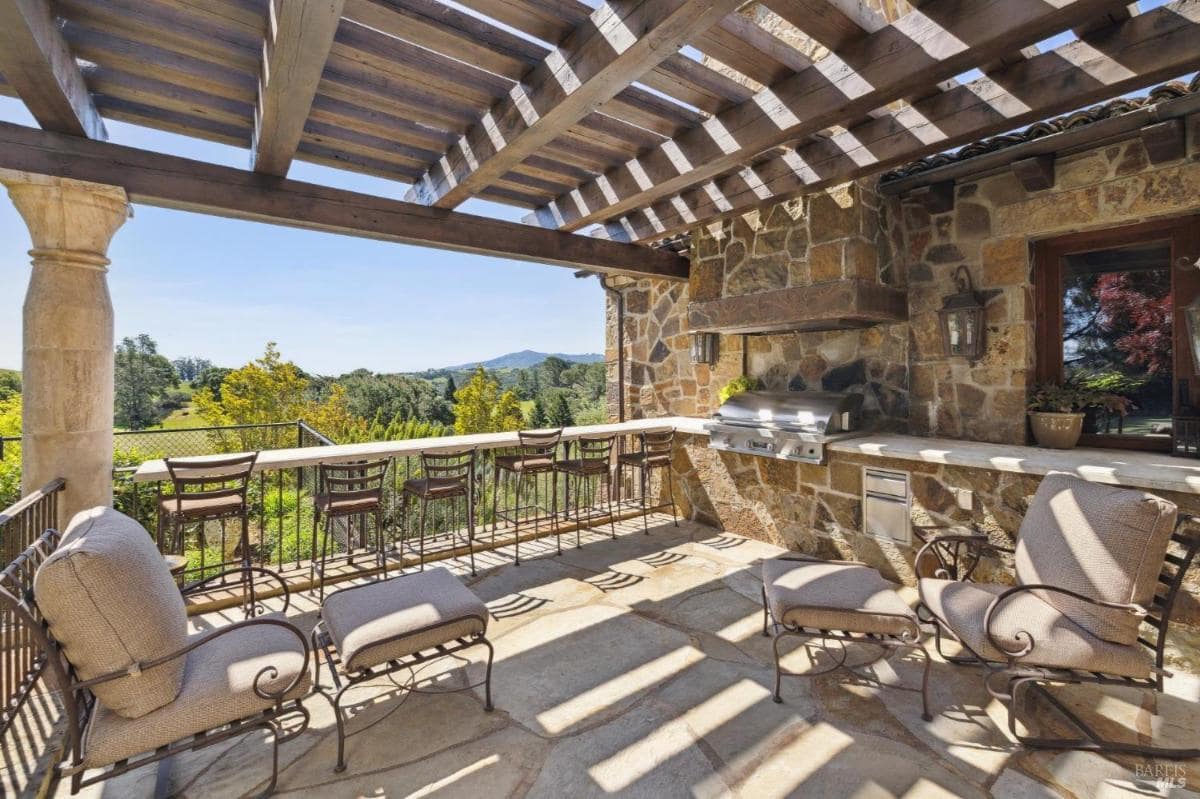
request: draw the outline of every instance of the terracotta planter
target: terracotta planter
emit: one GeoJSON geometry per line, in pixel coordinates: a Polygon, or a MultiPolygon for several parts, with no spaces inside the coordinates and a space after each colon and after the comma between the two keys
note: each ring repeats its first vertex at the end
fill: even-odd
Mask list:
{"type": "Polygon", "coordinates": [[[1038,445],[1048,448],[1063,449],[1075,448],[1081,434],[1085,413],[1059,413],[1030,411],[1029,416],[1033,433],[1038,445]]]}

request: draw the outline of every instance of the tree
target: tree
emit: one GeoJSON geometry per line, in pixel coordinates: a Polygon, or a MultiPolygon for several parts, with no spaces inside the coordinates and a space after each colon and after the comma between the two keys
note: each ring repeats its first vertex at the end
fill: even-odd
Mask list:
{"type": "Polygon", "coordinates": [[[549,425],[553,427],[566,427],[574,424],[573,416],[566,397],[566,393],[562,391],[556,391],[551,394],[545,411],[549,425]]]}
{"type": "Polygon", "coordinates": [[[172,363],[180,379],[189,383],[195,380],[208,369],[212,368],[212,364],[208,359],[200,358],[186,357],[175,359],[172,363]]]}
{"type": "MultiPolygon", "coordinates": [[[[315,429],[335,441],[361,440],[368,425],[368,421],[352,413],[346,389],[337,383],[332,384],[326,396],[319,400],[311,398],[308,392],[310,381],[293,362],[283,360],[274,342],[269,342],[262,357],[228,373],[221,384],[219,394],[204,386],[193,395],[193,402],[201,416],[214,426],[239,425],[259,425],[303,419],[315,429]]],[[[247,450],[278,446],[273,435],[261,429],[250,428],[238,432],[234,438],[223,444],[247,450]]]]}
{"type": "Polygon", "coordinates": [[[0,369],[0,401],[8,399],[21,393],[21,372],[14,370],[0,369]]]}
{"type": "MultiPolygon", "coordinates": [[[[449,425],[453,421],[451,402],[444,399],[432,382],[406,375],[377,375],[365,370],[358,370],[331,381],[345,386],[351,410],[360,417],[371,420],[412,419],[449,425]]],[[[328,388],[316,394],[318,399],[328,395],[328,388]]]]}
{"type": "Polygon", "coordinates": [[[529,421],[530,427],[536,429],[544,428],[548,426],[548,421],[545,407],[540,397],[535,400],[530,414],[529,421]]]}
{"type": "Polygon", "coordinates": [[[192,383],[194,389],[208,389],[219,401],[221,394],[221,386],[225,378],[232,370],[228,368],[210,366],[210,367],[202,371],[192,383]]]}
{"type": "Polygon", "coordinates": [[[543,388],[558,387],[564,385],[562,378],[563,372],[569,368],[571,364],[564,360],[555,356],[549,356],[536,367],[538,374],[538,380],[543,388]]]}
{"type": "Polygon", "coordinates": [[[115,398],[114,422],[116,426],[132,430],[139,430],[158,422],[163,418],[159,409],[159,400],[169,389],[178,385],[178,377],[173,366],[165,357],[158,353],[156,342],[146,334],[141,334],[134,338],[125,337],[116,349],[114,378],[115,398]]]}
{"type": "Polygon", "coordinates": [[[513,391],[501,391],[498,381],[488,375],[480,365],[465,385],[456,391],[454,409],[456,434],[467,434],[518,430],[524,425],[524,419],[517,396],[513,391]]]}
{"type": "MultiPolygon", "coordinates": [[[[0,460],[0,508],[6,507],[20,498],[20,484],[22,468],[21,445],[19,441],[3,443],[3,456],[0,460]]],[[[22,398],[20,394],[15,394],[6,398],[0,398],[0,437],[20,437],[22,427],[22,398]]]]}
{"type": "Polygon", "coordinates": [[[442,396],[444,400],[450,403],[454,402],[457,387],[454,379],[452,375],[447,377],[447,382],[442,396]]]}

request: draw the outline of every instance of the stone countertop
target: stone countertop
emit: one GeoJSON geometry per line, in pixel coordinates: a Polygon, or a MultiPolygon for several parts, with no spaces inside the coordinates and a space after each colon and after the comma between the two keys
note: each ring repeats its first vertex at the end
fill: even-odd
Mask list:
{"type": "Polygon", "coordinates": [[[1089,481],[1157,490],[1200,493],[1200,460],[1176,457],[1163,453],[1126,450],[1080,448],[1069,450],[1057,450],[1026,446],[1007,445],[939,438],[927,438],[903,435],[870,435],[831,444],[830,451],[1038,475],[1054,471],[1068,472],[1089,481]]]}
{"type": "MultiPolygon", "coordinates": [[[[490,449],[512,447],[518,444],[517,432],[507,432],[340,445],[268,450],[261,451],[255,465],[256,472],[357,460],[419,455],[423,451],[449,450],[467,447],[490,449]]],[[[572,440],[583,436],[609,434],[635,434],[640,432],[673,428],[680,433],[704,435],[704,419],[692,417],[662,417],[632,420],[621,423],[569,427],[563,430],[563,440],[572,440]]],[[[143,462],[132,475],[135,482],[150,482],[170,479],[164,461],[160,459],[143,462]]],[[[203,456],[218,459],[228,455],[203,456]]]]}

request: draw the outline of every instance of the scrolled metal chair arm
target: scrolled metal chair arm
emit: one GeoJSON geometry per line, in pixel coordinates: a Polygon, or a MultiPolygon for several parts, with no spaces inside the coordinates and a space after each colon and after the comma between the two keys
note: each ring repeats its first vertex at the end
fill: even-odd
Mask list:
{"type": "Polygon", "coordinates": [[[1131,603],[1118,603],[1098,599],[1058,586],[1043,584],[1028,584],[1009,588],[992,600],[984,614],[985,635],[992,646],[1011,659],[1017,659],[1028,656],[1036,646],[1036,641],[1027,630],[1017,630],[1011,637],[1025,644],[1019,649],[1011,650],[1002,645],[992,628],[993,619],[1001,605],[1011,597],[1021,593],[1033,591],[1044,591],[1056,593],[1105,609],[1125,611],[1139,619],[1147,616],[1147,610],[1142,606],[1131,603]]]}
{"type": "MultiPolygon", "coordinates": [[[[982,557],[987,554],[998,556],[1002,554],[1012,554],[1014,550],[991,543],[986,535],[978,534],[946,533],[929,538],[918,551],[914,561],[914,566],[919,567],[926,555],[932,555],[940,567],[933,572],[935,578],[968,581],[982,557]],[[975,563],[962,575],[952,574],[937,547],[948,544],[967,545],[968,554],[975,558],[975,563]]],[[[955,553],[956,561],[959,553],[955,553]]]]}
{"type": "Polygon", "coordinates": [[[213,581],[235,575],[241,575],[248,571],[264,575],[279,583],[283,591],[284,603],[282,611],[286,612],[290,607],[290,589],[285,579],[278,572],[262,566],[250,566],[230,569],[195,581],[181,588],[181,595],[186,596],[204,590],[213,581]]]}
{"type": "Polygon", "coordinates": [[[278,675],[278,667],[268,664],[255,675],[253,690],[259,697],[269,701],[279,701],[298,686],[307,673],[306,666],[311,652],[307,638],[301,630],[289,622],[278,619],[252,618],[226,625],[202,637],[167,655],[148,661],[135,663],[125,669],[85,680],[72,682],[70,691],[75,692],[123,677],[134,676],[182,657],[226,634],[252,626],[273,626],[282,628],[295,635],[300,642],[302,650],[301,667],[294,678],[279,691],[269,692],[261,687],[264,676],[269,675],[266,679],[275,679],[278,675]]]}

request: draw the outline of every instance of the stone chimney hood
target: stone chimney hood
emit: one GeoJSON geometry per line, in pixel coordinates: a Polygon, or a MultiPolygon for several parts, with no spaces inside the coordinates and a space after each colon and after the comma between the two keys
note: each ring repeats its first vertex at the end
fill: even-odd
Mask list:
{"type": "Polygon", "coordinates": [[[734,334],[746,334],[797,331],[821,331],[860,328],[907,321],[907,300],[905,290],[859,278],[847,278],[833,281],[690,302],[688,308],[688,321],[690,330],[734,334]]]}

